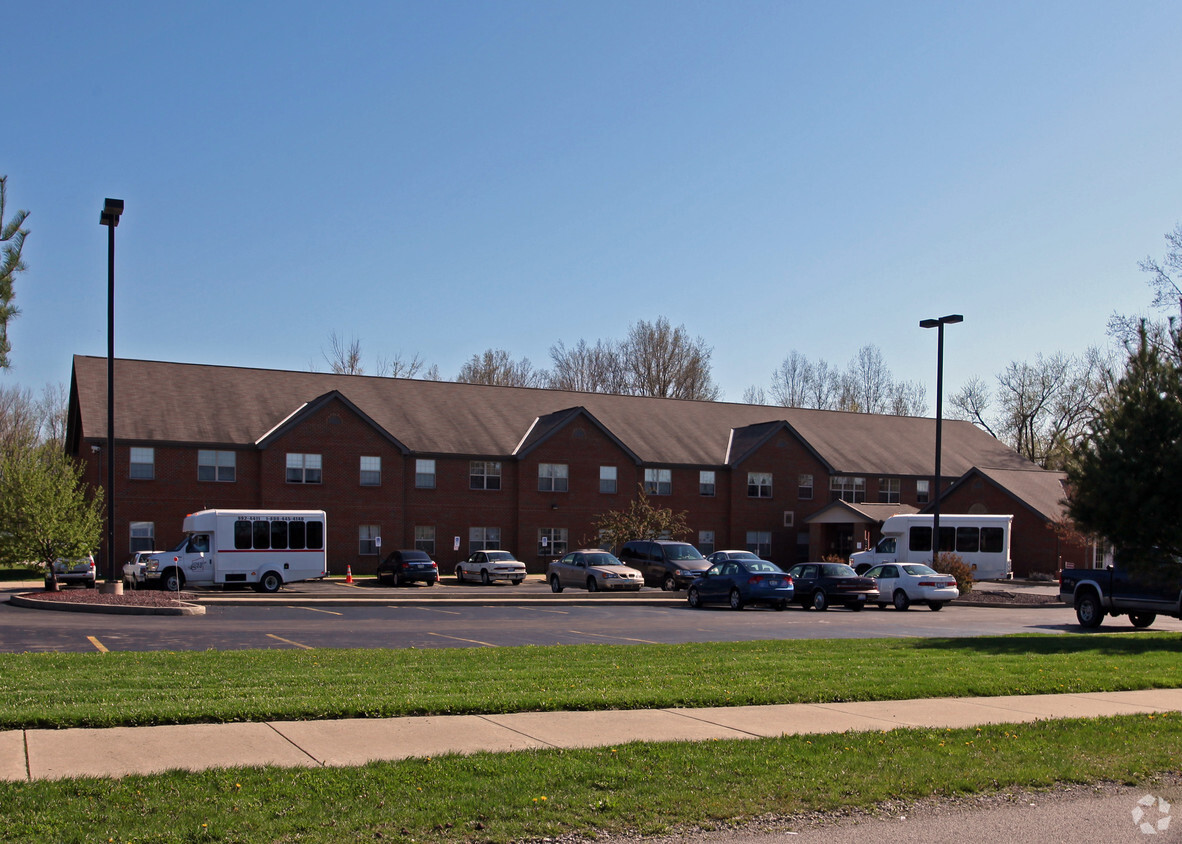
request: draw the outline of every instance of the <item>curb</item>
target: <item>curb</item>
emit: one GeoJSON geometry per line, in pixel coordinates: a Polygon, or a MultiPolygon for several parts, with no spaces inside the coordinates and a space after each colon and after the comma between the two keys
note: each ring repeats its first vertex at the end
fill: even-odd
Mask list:
{"type": "Polygon", "coordinates": [[[205,607],[186,603],[179,606],[163,607],[110,604],[97,604],[39,600],[23,595],[11,595],[8,599],[8,603],[20,607],[51,611],[98,613],[132,615],[151,615],[182,616],[203,615],[207,612],[205,607]]]}

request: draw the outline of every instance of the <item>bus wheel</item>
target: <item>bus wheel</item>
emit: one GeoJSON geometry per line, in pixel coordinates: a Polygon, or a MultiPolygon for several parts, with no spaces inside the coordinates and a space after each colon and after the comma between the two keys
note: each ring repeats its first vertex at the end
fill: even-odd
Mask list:
{"type": "Polygon", "coordinates": [[[282,579],[277,573],[270,571],[262,576],[258,582],[257,588],[259,592],[271,594],[278,592],[282,584],[282,579]]]}

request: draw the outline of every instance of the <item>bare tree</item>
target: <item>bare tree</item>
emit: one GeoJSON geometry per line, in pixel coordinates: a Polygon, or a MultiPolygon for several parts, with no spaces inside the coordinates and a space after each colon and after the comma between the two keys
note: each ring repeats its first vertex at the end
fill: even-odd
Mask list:
{"type": "Polygon", "coordinates": [[[463,365],[455,380],[464,383],[520,387],[542,387],[546,381],[545,373],[535,370],[527,357],[515,362],[506,350],[489,349],[480,355],[475,355],[463,365]]]}
{"type": "Polygon", "coordinates": [[[764,405],[768,404],[766,394],[763,388],[756,385],[751,385],[744,390],[743,397],[743,403],[755,405],[764,405]]]}
{"type": "Polygon", "coordinates": [[[922,383],[907,381],[892,381],[887,398],[888,404],[887,412],[891,415],[902,416],[923,416],[927,414],[926,388],[922,383]]]}
{"type": "Polygon", "coordinates": [[[861,348],[849,364],[845,381],[845,409],[875,414],[886,413],[888,406],[888,399],[892,382],[892,376],[883,359],[881,350],[869,343],[861,348]]]}
{"type": "Polygon", "coordinates": [[[548,386],[553,389],[586,392],[622,394],[626,392],[628,384],[618,342],[599,340],[592,347],[582,338],[574,347],[568,348],[561,340],[549,349],[553,366],[549,375],[548,386]]]}
{"type": "Polygon", "coordinates": [[[621,353],[629,380],[629,392],[635,395],[710,401],[717,400],[721,392],[712,379],[710,364],[712,350],[701,337],[690,338],[684,326],[672,327],[666,318],[660,317],[653,323],[641,321],[631,326],[628,336],[621,345],[621,353]]]}
{"type": "Polygon", "coordinates": [[[772,382],[770,390],[772,398],[778,405],[788,407],[808,407],[810,383],[814,375],[814,367],[805,355],[793,349],[772,375],[772,382]]]}
{"type": "Polygon", "coordinates": [[[1153,291],[1152,308],[1168,315],[1165,322],[1147,322],[1143,316],[1128,316],[1113,314],[1108,323],[1108,333],[1118,339],[1131,352],[1141,341],[1143,325],[1146,342],[1159,353],[1167,355],[1177,362],[1182,363],[1182,355],[1169,330],[1182,315],[1182,222],[1164,236],[1168,245],[1165,257],[1160,261],[1150,256],[1139,262],[1138,267],[1152,278],[1149,283],[1153,291]]]}
{"type": "Polygon", "coordinates": [[[11,448],[32,448],[38,443],[40,434],[40,419],[39,412],[31,391],[27,388],[0,386],[0,446],[11,448]]]}
{"type": "Polygon", "coordinates": [[[417,353],[407,360],[403,358],[400,350],[391,358],[379,356],[374,374],[383,377],[414,379],[425,364],[417,353]]]}
{"type": "Polygon", "coordinates": [[[1050,357],[1039,356],[1034,363],[1011,362],[997,378],[997,395],[992,395],[987,385],[976,377],[950,398],[954,415],[971,420],[1033,462],[1050,469],[1061,469],[1066,465],[1072,450],[1083,437],[1115,379],[1113,358],[1092,347],[1083,357],[1056,354],[1050,357]]]}
{"type": "Polygon", "coordinates": [[[361,361],[361,354],[360,343],[356,338],[352,338],[347,342],[333,330],[330,336],[330,349],[326,352],[322,352],[333,373],[340,375],[363,375],[364,371],[361,361]]]}
{"type": "Polygon", "coordinates": [[[19,209],[8,222],[3,222],[6,211],[6,192],[7,176],[0,176],[0,243],[4,244],[2,261],[0,261],[0,369],[9,369],[11,347],[7,334],[8,322],[21,313],[13,303],[15,296],[14,282],[16,274],[27,269],[21,257],[23,244],[28,232],[23,226],[29,212],[19,209]]]}
{"type": "Polygon", "coordinates": [[[38,434],[40,441],[58,448],[64,448],[68,415],[68,392],[64,383],[47,384],[35,408],[39,423],[38,434]]]}

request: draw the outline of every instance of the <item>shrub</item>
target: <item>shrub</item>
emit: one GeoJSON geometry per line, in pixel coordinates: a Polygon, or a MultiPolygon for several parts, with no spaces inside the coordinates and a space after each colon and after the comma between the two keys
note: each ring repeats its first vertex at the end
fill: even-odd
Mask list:
{"type": "Polygon", "coordinates": [[[849,564],[849,559],[841,555],[833,554],[823,555],[821,562],[849,564]]]}
{"type": "Polygon", "coordinates": [[[972,588],[973,580],[971,567],[966,563],[960,555],[952,552],[940,552],[935,568],[938,572],[954,576],[961,596],[968,594],[972,588]]]}

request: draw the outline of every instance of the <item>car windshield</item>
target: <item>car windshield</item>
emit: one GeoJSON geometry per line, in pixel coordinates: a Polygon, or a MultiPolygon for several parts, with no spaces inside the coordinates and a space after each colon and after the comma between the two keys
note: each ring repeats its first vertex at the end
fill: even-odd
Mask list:
{"type": "Polygon", "coordinates": [[[829,577],[853,577],[857,574],[851,566],[843,564],[823,564],[821,575],[829,577]]]}
{"type": "Polygon", "coordinates": [[[503,561],[513,561],[516,559],[509,552],[501,551],[497,551],[493,552],[488,552],[487,555],[489,560],[494,562],[503,561]]]}
{"type": "Polygon", "coordinates": [[[704,558],[693,545],[684,544],[666,546],[666,554],[668,559],[673,560],[703,560],[704,558]]]}
{"type": "Polygon", "coordinates": [[[925,576],[939,574],[933,569],[927,565],[919,564],[909,564],[902,566],[903,571],[910,575],[916,575],[925,576]]]}
{"type": "Polygon", "coordinates": [[[588,554],[584,555],[587,566],[622,566],[624,565],[620,560],[610,553],[602,552],[604,553],[588,554]]]}

